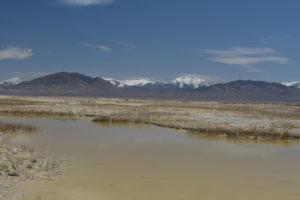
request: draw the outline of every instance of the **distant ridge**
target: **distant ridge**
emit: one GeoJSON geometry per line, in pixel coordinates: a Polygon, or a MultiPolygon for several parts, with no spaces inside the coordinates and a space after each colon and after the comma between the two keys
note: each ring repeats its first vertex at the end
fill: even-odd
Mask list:
{"type": "Polygon", "coordinates": [[[208,86],[203,86],[196,89],[176,90],[172,89],[158,90],[151,90],[143,88],[132,88],[116,87],[110,82],[98,77],[94,78],[77,73],[61,72],[48,75],[30,81],[26,81],[13,85],[0,85],[0,94],[11,95],[54,96],[70,96],[93,97],[104,97],[127,98],[142,98],[163,99],[186,100],[226,101],[235,101],[278,102],[293,102],[300,103],[300,89],[283,85],[279,83],[270,83],[262,81],[240,80],[208,86]]]}
{"type": "Polygon", "coordinates": [[[238,80],[227,83],[216,84],[199,90],[209,97],[217,99],[230,100],[257,101],[255,100],[266,101],[300,101],[300,90],[296,88],[292,87],[285,86],[279,83],[270,83],[262,81],[242,80],[238,80]]]}

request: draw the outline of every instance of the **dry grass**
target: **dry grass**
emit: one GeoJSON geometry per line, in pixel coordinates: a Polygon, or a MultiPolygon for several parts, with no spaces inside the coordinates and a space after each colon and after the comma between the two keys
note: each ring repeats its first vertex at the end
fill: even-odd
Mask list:
{"type": "Polygon", "coordinates": [[[254,103],[205,102],[169,101],[154,100],[120,99],[82,98],[26,97],[0,97],[4,101],[9,103],[0,105],[0,113],[10,115],[44,117],[86,117],[94,119],[94,121],[110,123],[132,123],[149,124],[164,127],[188,130],[203,134],[220,135],[226,135],[227,137],[270,138],[278,139],[285,138],[299,138],[300,134],[300,105],[278,104],[254,103]],[[16,102],[19,100],[23,100],[22,104],[17,104],[11,105],[9,100],[16,102]]]}
{"type": "Polygon", "coordinates": [[[63,160],[54,155],[47,154],[36,150],[24,144],[18,145],[7,142],[10,138],[20,135],[18,134],[27,135],[35,134],[38,130],[35,126],[31,125],[16,123],[10,123],[0,122],[0,184],[0,199],[4,198],[10,192],[9,189],[13,187],[20,182],[23,181],[50,180],[54,180],[57,175],[61,174],[60,166],[63,160]],[[7,187],[4,185],[8,185],[7,187]]]}
{"type": "Polygon", "coordinates": [[[107,116],[101,116],[93,119],[93,122],[98,123],[124,123],[143,124],[152,125],[166,128],[179,129],[187,130],[189,134],[202,134],[214,136],[225,136],[231,138],[256,139],[266,139],[277,140],[296,139],[300,139],[300,135],[295,135],[289,132],[290,125],[286,124],[281,125],[276,124],[268,129],[261,129],[254,127],[246,129],[240,128],[228,128],[220,126],[220,127],[207,126],[203,127],[199,126],[194,128],[182,126],[180,123],[174,124],[166,123],[153,120],[156,118],[150,113],[140,113],[137,115],[130,115],[127,113],[122,113],[122,114],[107,116]],[[278,126],[280,129],[284,128],[284,131],[278,131],[278,126]]]}

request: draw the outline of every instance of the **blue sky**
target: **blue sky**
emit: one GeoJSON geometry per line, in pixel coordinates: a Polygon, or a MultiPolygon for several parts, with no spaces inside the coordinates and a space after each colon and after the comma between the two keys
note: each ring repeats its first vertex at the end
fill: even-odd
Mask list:
{"type": "Polygon", "coordinates": [[[0,79],[6,79],[14,76],[18,76],[24,79],[30,79],[48,73],[63,71],[78,72],[93,76],[110,77],[121,79],[140,77],[146,77],[158,80],[170,80],[182,74],[198,74],[209,81],[218,82],[223,82],[240,79],[262,80],[275,82],[300,80],[300,60],[299,56],[300,48],[300,28],[299,24],[300,14],[299,10],[300,2],[296,0],[225,0],[100,0],[2,0],[0,4],[0,62],[1,74],[0,79]]]}

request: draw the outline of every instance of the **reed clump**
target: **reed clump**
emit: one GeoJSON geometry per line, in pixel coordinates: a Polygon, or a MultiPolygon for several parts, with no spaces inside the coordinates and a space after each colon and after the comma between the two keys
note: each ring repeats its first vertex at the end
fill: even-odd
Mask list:
{"type": "Polygon", "coordinates": [[[194,135],[197,134],[201,134],[213,136],[225,136],[229,138],[253,139],[260,139],[279,140],[300,139],[300,136],[292,134],[288,131],[280,132],[270,129],[272,130],[261,130],[253,128],[254,129],[249,129],[235,128],[231,129],[220,127],[206,128],[202,128],[200,127],[195,129],[188,131],[188,134],[194,135]]]}
{"type": "Polygon", "coordinates": [[[133,119],[127,118],[120,116],[119,117],[113,116],[100,116],[98,117],[93,119],[93,122],[97,122],[110,123],[133,123],[134,121],[133,119]]]}
{"type": "Polygon", "coordinates": [[[30,125],[15,123],[10,123],[0,122],[0,132],[5,133],[34,133],[38,131],[37,127],[33,126],[34,125],[30,125]]]}

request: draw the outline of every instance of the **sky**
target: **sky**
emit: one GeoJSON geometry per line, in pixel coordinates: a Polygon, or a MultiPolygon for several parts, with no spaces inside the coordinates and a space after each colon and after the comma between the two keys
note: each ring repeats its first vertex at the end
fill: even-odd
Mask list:
{"type": "Polygon", "coordinates": [[[291,81],[300,80],[300,28],[299,24],[300,14],[299,10],[300,1],[295,0],[158,0],[8,0],[0,0],[0,80],[6,79],[17,76],[26,81],[49,73],[64,71],[81,73],[94,77],[109,77],[119,79],[125,79],[146,77],[156,80],[167,81],[184,74],[192,74],[204,78],[210,82],[224,82],[241,79],[260,80],[274,82],[291,81]]]}

